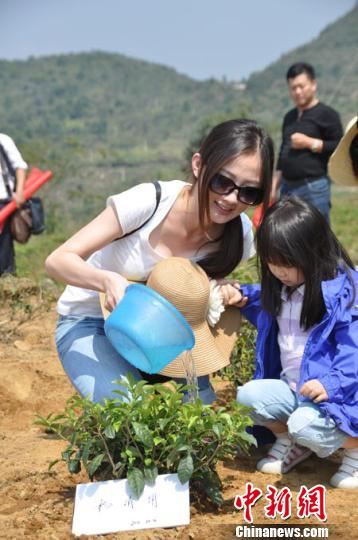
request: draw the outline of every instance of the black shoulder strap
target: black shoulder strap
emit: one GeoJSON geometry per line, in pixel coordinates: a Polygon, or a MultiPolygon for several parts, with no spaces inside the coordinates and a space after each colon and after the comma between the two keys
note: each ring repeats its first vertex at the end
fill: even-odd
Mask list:
{"type": "Polygon", "coordinates": [[[0,161],[2,172],[4,182],[8,197],[12,198],[12,191],[10,186],[9,177],[10,176],[14,177],[14,181],[16,184],[16,176],[15,171],[11,163],[5,150],[0,143],[0,161]]]}
{"type": "Polygon", "coordinates": [[[154,210],[148,219],[143,222],[140,226],[135,229],[116,239],[117,240],[123,239],[124,238],[136,232],[146,225],[152,218],[156,212],[160,202],[161,198],[161,187],[159,181],[154,181],[153,184],[155,188],[156,192],[156,204],[154,210]]]}

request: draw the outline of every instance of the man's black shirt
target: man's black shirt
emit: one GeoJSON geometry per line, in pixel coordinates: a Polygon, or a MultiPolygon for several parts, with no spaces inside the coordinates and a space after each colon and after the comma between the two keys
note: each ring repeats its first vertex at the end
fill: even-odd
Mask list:
{"type": "Polygon", "coordinates": [[[277,165],[277,169],[282,171],[283,178],[290,181],[317,178],[327,175],[327,165],[330,155],[332,154],[343,134],[340,118],[336,110],[320,102],[312,107],[303,111],[301,117],[299,117],[297,108],[290,110],[284,117],[282,129],[282,142],[277,165]],[[296,132],[302,133],[310,137],[323,140],[323,148],[321,153],[315,153],[308,149],[296,150],[291,148],[290,136],[296,132]]]}

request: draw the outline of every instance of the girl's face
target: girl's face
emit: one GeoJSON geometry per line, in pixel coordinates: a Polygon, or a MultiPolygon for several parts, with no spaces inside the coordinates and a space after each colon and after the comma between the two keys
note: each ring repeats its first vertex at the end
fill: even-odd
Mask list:
{"type": "MultiPolygon", "coordinates": [[[[241,155],[235,158],[220,169],[219,173],[233,181],[236,186],[241,187],[248,187],[261,188],[261,158],[258,152],[253,154],[241,155]]],[[[235,190],[228,194],[219,194],[209,189],[209,214],[211,222],[219,225],[223,225],[239,216],[243,211],[247,209],[248,205],[242,202],[238,198],[238,192],[235,190]]],[[[200,169],[200,158],[198,164],[197,173],[200,169]]],[[[196,172],[193,166],[194,175],[196,172]]],[[[200,154],[195,155],[200,157],[200,154]]]]}
{"type": "Polygon", "coordinates": [[[273,263],[268,263],[269,270],[277,279],[285,285],[289,287],[297,287],[303,283],[304,283],[304,276],[302,270],[296,267],[290,267],[272,264],[273,263]]]}

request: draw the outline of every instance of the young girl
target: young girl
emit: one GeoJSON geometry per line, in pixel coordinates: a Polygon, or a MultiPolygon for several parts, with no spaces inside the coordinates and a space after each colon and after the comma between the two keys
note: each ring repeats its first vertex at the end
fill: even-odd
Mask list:
{"type": "MultiPolygon", "coordinates": [[[[253,408],[253,418],[256,424],[266,426],[277,438],[267,456],[258,462],[257,469],[265,473],[286,473],[295,465],[305,459],[313,452],[323,459],[340,448],[344,449],[342,465],[330,481],[334,487],[358,489],[358,273],[322,215],[311,204],[294,197],[279,200],[268,210],[257,232],[257,247],[262,285],[241,286],[244,296],[239,304],[243,313],[258,329],[255,378],[239,389],[237,399],[239,403],[253,408]]],[[[230,284],[223,288],[228,304],[230,284]]]]}

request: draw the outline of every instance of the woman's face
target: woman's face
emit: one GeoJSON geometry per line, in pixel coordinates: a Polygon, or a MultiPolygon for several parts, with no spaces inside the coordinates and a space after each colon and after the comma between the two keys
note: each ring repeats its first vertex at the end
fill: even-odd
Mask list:
{"type": "MultiPolygon", "coordinates": [[[[220,169],[218,173],[232,180],[237,187],[252,187],[261,188],[261,182],[260,178],[261,170],[261,158],[258,152],[253,154],[241,155],[235,158],[220,169]]],[[[247,209],[248,205],[240,201],[238,197],[238,191],[234,190],[230,194],[222,195],[216,193],[209,189],[209,215],[212,222],[216,224],[224,224],[234,219],[247,209]]]]}

